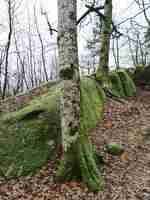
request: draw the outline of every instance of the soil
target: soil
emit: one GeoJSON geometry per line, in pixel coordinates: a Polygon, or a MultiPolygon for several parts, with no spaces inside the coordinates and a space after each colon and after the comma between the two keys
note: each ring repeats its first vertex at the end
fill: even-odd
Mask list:
{"type": "Polygon", "coordinates": [[[61,184],[55,183],[54,178],[59,158],[59,151],[58,154],[58,159],[50,162],[34,176],[21,177],[16,179],[0,181],[0,200],[150,200],[150,122],[150,90],[139,90],[137,97],[127,99],[122,101],[122,103],[111,99],[108,99],[105,106],[105,112],[104,119],[99,123],[98,123],[96,128],[90,131],[90,137],[93,143],[96,145],[97,151],[101,152],[104,158],[103,175],[105,182],[104,192],[93,193],[89,191],[82,183],[72,182],[61,184]],[[125,151],[121,156],[115,156],[111,155],[106,152],[105,146],[112,142],[123,144],[125,151]]]}

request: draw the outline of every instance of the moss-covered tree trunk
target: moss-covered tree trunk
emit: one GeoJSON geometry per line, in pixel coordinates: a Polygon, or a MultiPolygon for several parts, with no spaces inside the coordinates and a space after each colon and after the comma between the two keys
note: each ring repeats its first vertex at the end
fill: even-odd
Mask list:
{"type": "Polygon", "coordinates": [[[112,22],[112,0],[105,0],[104,11],[104,19],[102,23],[102,30],[100,36],[100,45],[101,43],[100,50],[99,67],[98,67],[96,75],[97,80],[101,81],[105,84],[107,84],[107,77],[109,69],[108,67],[109,63],[109,58],[110,40],[112,28],[111,26],[112,22]]]}
{"type": "Polygon", "coordinates": [[[62,139],[63,153],[61,162],[58,168],[57,175],[57,179],[61,181],[76,179],[76,178],[81,180],[86,183],[89,188],[93,190],[99,190],[101,185],[100,176],[99,172],[96,165],[93,154],[93,150],[88,140],[88,136],[86,134],[86,130],[81,120],[82,107],[80,105],[81,101],[80,92],[80,84],[79,67],[78,58],[77,35],[76,17],[77,5],[77,0],[58,0],[58,41],[59,57],[60,77],[63,83],[62,89],[61,102],[61,123],[62,139]]]}

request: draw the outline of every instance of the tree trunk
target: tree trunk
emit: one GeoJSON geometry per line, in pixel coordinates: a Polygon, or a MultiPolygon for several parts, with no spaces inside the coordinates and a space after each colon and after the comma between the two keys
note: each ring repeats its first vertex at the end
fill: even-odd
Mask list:
{"type": "Polygon", "coordinates": [[[109,55],[110,43],[110,39],[112,28],[111,29],[112,19],[112,0],[105,0],[104,11],[104,17],[105,17],[103,21],[101,34],[100,36],[101,44],[100,51],[99,66],[97,70],[96,76],[97,80],[102,81],[105,85],[107,82],[107,75],[109,70],[108,66],[109,64],[109,55]]]}
{"type": "Polygon", "coordinates": [[[6,54],[5,52],[6,56],[5,60],[4,75],[4,81],[3,88],[2,99],[4,99],[6,95],[6,93],[8,82],[8,66],[9,62],[8,64],[9,55],[9,51],[11,43],[11,38],[13,29],[12,31],[12,14],[11,5],[12,7],[11,2],[11,0],[8,0],[8,11],[9,27],[8,40],[6,46],[6,54]]]}
{"type": "Polygon", "coordinates": [[[69,181],[75,179],[79,179],[83,181],[90,189],[95,191],[100,189],[101,183],[100,175],[95,162],[92,147],[88,140],[88,137],[86,133],[86,129],[82,122],[82,108],[81,103],[82,91],[80,88],[80,84],[79,67],[78,58],[77,35],[76,17],[77,4],[77,0],[58,0],[58,39],[59,59],[60,77],[63,83],[62,89],[61,102],[61,120],[62,142],[63,152],[62,159],[57,172],[57,179],[60,181],[69,181]]]}

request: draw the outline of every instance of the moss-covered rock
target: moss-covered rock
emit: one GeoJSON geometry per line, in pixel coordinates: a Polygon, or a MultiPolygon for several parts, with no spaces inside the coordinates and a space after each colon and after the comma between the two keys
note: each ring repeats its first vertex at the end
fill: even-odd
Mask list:
{"type": "Polygon", "coordinates": [[[137,95],[136,94],[136,89],[135,85],[133,81],[129,76],[125,70],[118,70],[117,72],[119,76],[122,83],[125,95],[125,96],[129,97],[137,95]]]}
{"type": "MultiPolygon", "coordinates": [[[[42,167],[46,163],[48,159],[54,158],[57,146],[60,144],[60,131],[61,133],[59,106],[60,106],[59,99],[61,92],[61,83],[58,83],[50,88],[48,93],[35,98],[28,103],[24,108],[14,112],[3,114],[1,115],[0,124],[0,173],[1,171],[0,177],[3,173],[8,178],[35,173],[37,169],[42,167]]],[[[89,78],[85,78],[85,79],[81,81],[81,118],[82,130],[87,131],[91,128],[95,127],[98,120],[102,118],[103,109],[103,105],[105,96],[103,90],[97,85],[95,80],[89,78]]]]}
{"type": "Polygon", "coordinates": [[[94,191],[102,189],[103,185],[103,181],[99,171],[96,164],[97,164],[97,159],[95,159],[95,150],[93,150],[93,146],[92,145],[88,140],[87,133],[90,128],[94,128],[99,120],[102,119],[104,105],[105,95],[102,89],[97,85],[95,80],[89,81],[89,79],[87,79],[81,82],[81,103],[80,126],[81,124],[80,131],[80,141],[78,145],[79,145],[79,158],[81,174],[83,181],[90,189],[90,190],[94,191]]]}
{"type": "Polygon", "coordinates": [[[55,156],[55,152],[57,145],[60,141],[60,128],[59,105],[59,96],[60,92],[59,85],[57,85],[50,89],[49,93],[40,97],[35,100],[31,101],[29,105],[18,111],[3,115],[0,121],[0,167],[3,172],[7,178],[30,174],[35,172],[39,168],[45,164],[47,160],[55,156]]]}
{"type": "Polygon", "coordinates": [[[81,81],[81,119],[81,129],[83,129],[85,131],[95,127],[99,119],[100,120],[102,118],[103,114],[104,102],[105,98],[105,94],[104,92],[94,79],[86,78],[85,79],[81,81]]]}
{"type": "Polygon", "coordinates": [[[113,143],[109,143],[111,144],[107,144],[106,147],[107,152],[113,155],[120,155],[124,152],[124,148],[121,144],[113,143]]]}
{"type": "Polygon", "coordinates": [[[134,80],[135,76],[135,71],[137,70],[133,67],[128,67],[130,68],[126,68],[124,69],[132,80],[134,80]]]}
{"type": "Polygon", "coordinates": [[[109,76],[112,84],[112,88],[111,89],[113,93],[114,94],[119,97],[123,97],[121,98],[125,97],[124,89],[122,83],[118,74],[116,71],[112,71],[114,72],[111,72],[109,76]]]}
{"type": "Polygon", "coordinates": [[[104,88],[110,88],[111,87],[111,83],[110,79],[108,75],[108,71],[104,70],[103,70],[100,68],[99,67],[95,75],[95,77],[96,81],[99,82],[100,85],[104,88]]]}

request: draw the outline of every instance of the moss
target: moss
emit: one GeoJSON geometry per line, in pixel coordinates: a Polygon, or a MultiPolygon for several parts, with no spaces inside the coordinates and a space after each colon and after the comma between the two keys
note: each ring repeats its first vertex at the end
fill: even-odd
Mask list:
{"type": "Polygon", "coordinates": [[[111,89],[113,93],[114,94],[119,97],[125,97],[125,95],[122,83],[118,74],[116,71],[112,71],[114,72],[111,72],[109,76],[112,84],[112,88],[111,89]]]}
{"type": "Polygon", "coordinates": [[[95,160],[97,165],[99,165],[99,166],[104,164],[104,159],[100,152],[98,152],[95,145],[93,144],[92,143],[94,157],[95,160]]]}
{"type": "Polygon", "coordinates": [[[60,94],[59,86],[52,88],[48,94],[37,98],[36,100],[31,101],[30,105],[16,112],[4,115],[0,120],[0,167],[3,171],[8,177],[8,178],[13,177],[35,173],[37,169],[42,167],[47,161],[55,156],[55,153],[58,143],[60,143],[60,133],[59,100],[59,92],[60,94]],[[13,166],[11,171],[8,166],[13,166]]]}
{"type": "Polygon", "coordinates": [[[66,153],[65,153],[62,158],[59,164],[56,175],[55,179],[60,182],[74,180],[81,180],[81,173],[78,161],[78,155],[76,150],[77,148],[76,144],[72,144],[74,145],[71,145],[69,150],[66,155],[66,153]]]}
{"type": "MultiPolygon", "coordinates": [[[[78,151],[80,166],[82,180],[88,187],[91,191],[98,191],[103,189],[103,179],[100,173],[100,171],[97,166],[93,150],[92,151],[91,145],[87,139],[87,137],[83,136],[81,136],[78,148],[78,151]]],[[[83,135],[83,133],[81,134],[83,135]]]]}
{"type": "MultiPolygon", "coordinates": [[[[29,103],[30,104],[19,111],[3,115],[3,116],[0,120],[0,167],[7,177],[13,177],[35,173],[37,169],[42,167],[48,160],[54,156],[57,146],[60,142],[60,126],[59,103],[60,91],[61,85],[59,84],[50,88],[48,93],[36,98],[29,103]]],[[[89,129],[94,128],[99,120],[103,117],[103,109],[105,97],[104,92],[94,79],[86,78],[81,81],[81,92],[80,129],[80,135],[75,143],[71,145],[67,153],[63,155],[63,158],[57,172],[57,176],[61,181],[66,180],[68,181],[74,179],[82,180],[93,192],[101,189],[103,184],[100,172],[96,164],[95,157],[95,153],[91,144],[88,139],[88,134],[89,129]]]]}
{"type": "Polygon", "coordinates": [[[111,87],[111,83],[109,78],[108,75],[108,71],[107,70],[103,70],[100,68],[99,67],[96,73],[96,80],[103,86],[101,87],[106,87],[107,88],[111,87]]]}
{"type": "Polygon", "coordinates": [[[98,169],[96,164],[95,153],[91,144],[88,140],[87,133],[88,130],[96,126],[98,120],[102,119],[103,115],[103,108],[104,104],[105,96],[102,89],[97,86],[95,80],[93,80],[85,79],[85,80],[81,82],[81,106],[80,125],[81,125],[80,129],[80,133],[79,152],[79,158],[81,173],[82,178],[84,183],[88,186],[90,190],[94,191],[101,190],[103,187],[103,181],[99,170],[98,169]]]}
{"type": "Polygon", "coordinates": [[[124,90],[124,92],[127,97],[134,96],[136,95],[136,89],[135,85],[133,81],[129,76],[125,70],[118,70],[117,72],[119,76],[123,86],[124,90]]]}
{"type": "Polygon", "coordinates": [[[10,123],[15,123],[13,122],[21,120],[32,113],[37,113],[38,115],[38,112],[51,111],[52,108],[56,107],[56,104],[58,104],[60,92],[60,84],[57,85],[50,88],[48,93],[44,95],[38,97],[32,100],[28,105],[21,109],[15,112],[4,114],[2,117],[1,122],[10,123]]]}
{"type": "Polygon", "coordinates": [[[131,79],[134,80],[135,78],[135,73],[136,69],[132,67],[128,68],[125,69],[125,70],[131,79]]]}
{"type": "MultiPolygon", "coordinates": [[[[60,142],[60,124],[59,101],[61,84],[56,85],[52,86],[47,94],[34,98],[28,105],[18,111],[7,114],[2,114],[0,121],[0,164],[1,168],[4,173],[8,178],[22,175],[33,174],[47,162],[47,160],[54,157],[57,146],[60,142]]],[[[95,127],[98,120],[102,119],[103,113],[103,106],[105,98],[104,92],[97,84],[95,80],[89,78],[85,78],[85,79],[81,81],[81,128],[82,132],[87,132],[91,128],[95,127]]],[[[79,162],[71,163],[72,158],[75,154],[74,146],[70,152],[68,161],[70,163],[62,163],[59,173],[61,174],[63,170],[64,165],[66,170],[65,176],[68,180],[71,178],[81,178],[81,170],[79,166],[79,162]],[[80,173],[74,173],[74,171],[78,171],[80,173]],[[70,169],[69,166],[73,166],[70,169]]],[[[83,143],[83,152],[86,162],[92,160],[93,154],[91,150],[91,145],[88,145],[88,151],[83,143]],[[87,153],[89,153],[89,159],[87,153]]],[[[78,157],[73,160],[80,159],[78,157]]],[[[95,163],[92,165],[96,167],[95,163]]],[[[92,166],[90,163],[88,165],[92,166]]],[[[84,172],[82,169],[82,173],[84,172]]]]}
{"type": "Polygon", "coordinates": [[[63,181],[65,180],[67,181],[74,178],[79,179],[85,183],[91,191],[96,191],[102,189],[103,185],[103,183],[100,172],[97,166],[95,158],[95,153],[91,144],[88,139],[88,137],[87,133],[90,129],[95,127],[98,121],[102,118],[103,114],[103,109],[105,97],[103,90],[98,86],[95,80],[88,78],[84,78],[86,79],[81,80],[81,85],[80,90],[81,88],[80,115],[80,135],[74,144],[69,148],[67,152],[65,152],[63,159],[60,164],[57,173],[57,180],[63,181]]]}
{"type": "Polygon", "coordinates": [[[97,123],[98,120],[102,119],[103,115],[103,108],[105,99],[105,95],[102,89],[97,85],[95,80],[88,78],[87,78],[81,81],[81,106],[80,104],[81,114],[80,118],[81,122],[81,129],[86,130],[88,130],[95,127],[97,123]]]}
{"type": "Polygon", "coordinates": [[[107,152],[113,155],[120,155],[124,152],[124,148],[121,144],[111,143],[107,145],[106,144],[106,148],[107,152]]]}

